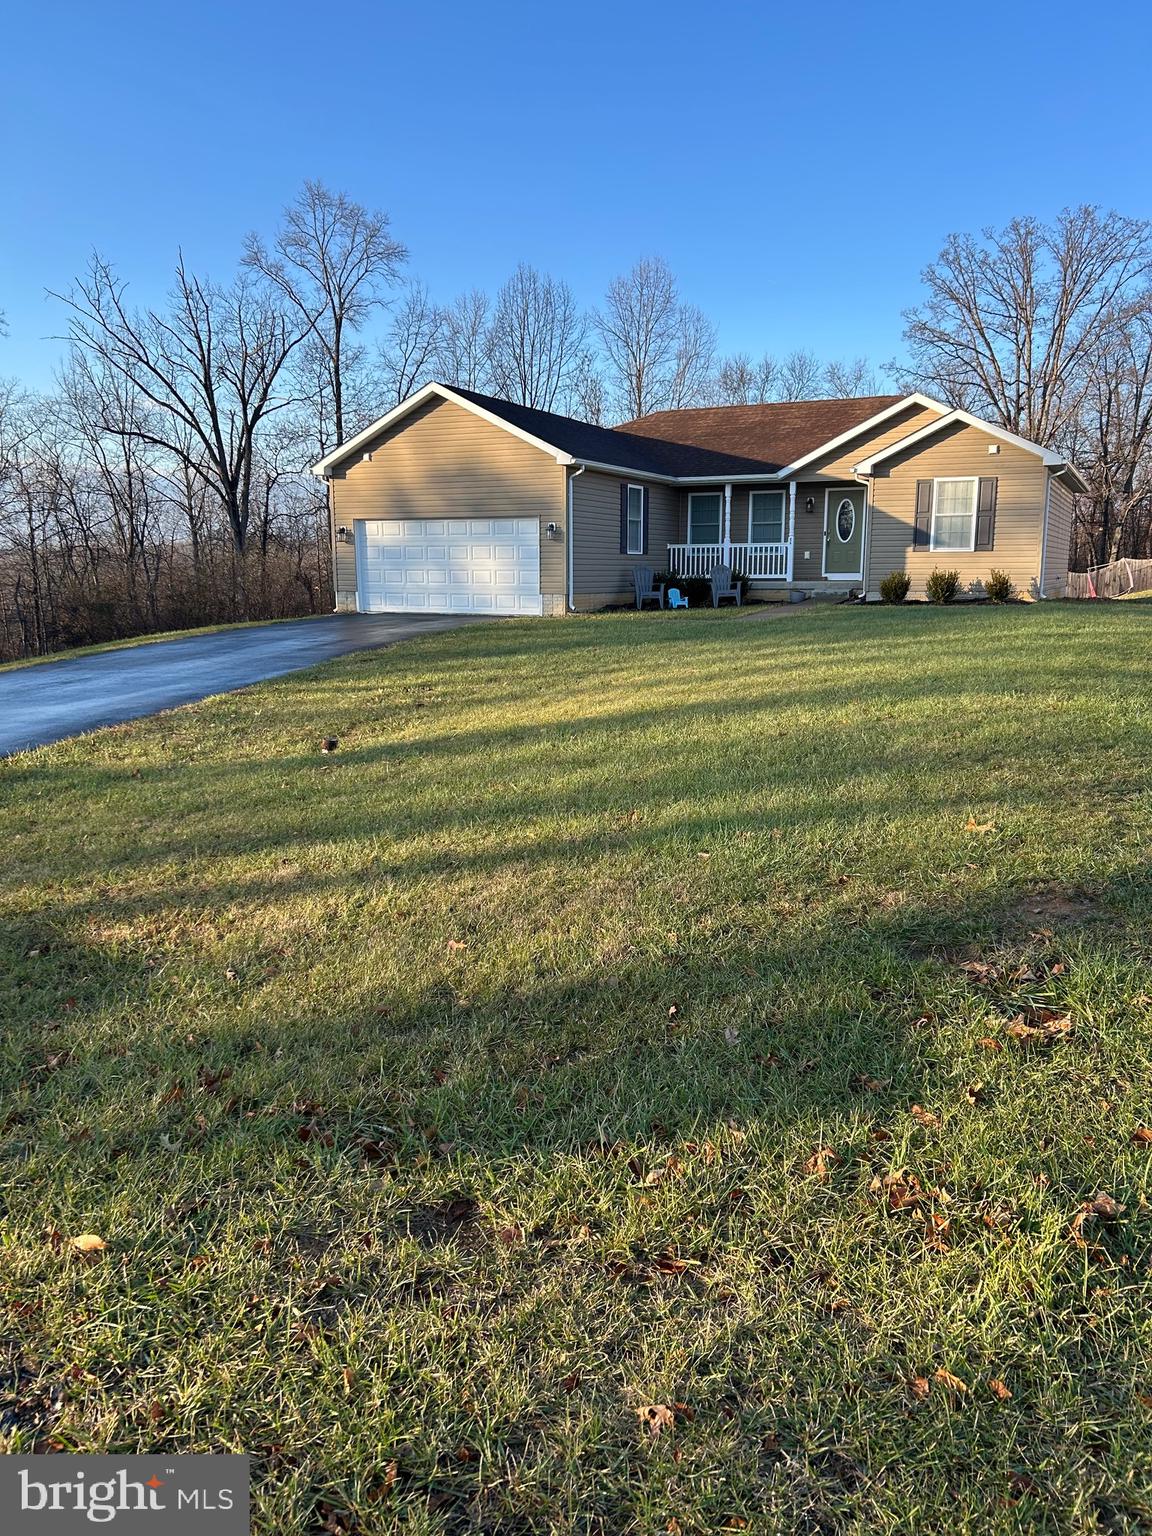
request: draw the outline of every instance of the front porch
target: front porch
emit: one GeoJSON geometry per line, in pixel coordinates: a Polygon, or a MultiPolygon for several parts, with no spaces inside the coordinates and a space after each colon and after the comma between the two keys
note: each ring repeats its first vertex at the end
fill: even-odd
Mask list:
{"type": "Polygon", "coordinates": [[[780,486],[731,483],[681,493],[677,541],[667,544],[667,569],[672,577],[706,579],[717,565],[725,566],[759,588],[764,596],[796,587],[811,590],[832,587],[842,590],[862,581],[867,498],[863,485],[792,481],[780,486]]]}

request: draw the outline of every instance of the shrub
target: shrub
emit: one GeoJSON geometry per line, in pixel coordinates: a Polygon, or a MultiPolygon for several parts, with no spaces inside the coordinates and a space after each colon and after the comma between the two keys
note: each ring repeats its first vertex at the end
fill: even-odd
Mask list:
{"type": "MultiPolygon", "coordinates": [[[[672,575],[661,575],[655,579],[665,582],[666,587],[676,587],[688,601],[691,608],[711,608],[712,601],[710,580],[705,577],[680,577],[672,575]]],[[[748,579],[734,571],[732,583],[740,588],[742,601],[747,601],[748,589],[748,579]]]]}
{"type": "Polygon", "coordinates": [[[1008,574],[1002,570],[992,569],[985,579],[983,584],[986,597],[992,603],[1003,603],[1011,601],[1015,594],[1015,587],[1008,574]]]}
{"type": "Polygon", "coordinates": [[[934,568],[926,582],[926,595],[929,602],[936,604],[943,604],[951,602],[956,598],[960,585],[959,571],[934,568]]]}
{"type": "Polygon", "coordinates": [[[879,588],[882,601],[886,603],[895,604],[905,601],[911,584],[911,576],[905,571],[893,571],[883,578],[879,588]]]}

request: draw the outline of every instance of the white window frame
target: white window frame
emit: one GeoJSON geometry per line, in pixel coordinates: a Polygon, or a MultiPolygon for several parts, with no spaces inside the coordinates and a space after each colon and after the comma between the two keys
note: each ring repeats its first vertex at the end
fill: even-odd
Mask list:
{"type": "Polygon", "coordinates": [[[761,487],[749,490],[748,501],[748,543],[753,544],[763,543],[772,544],[787,544],[788,510],[788,500],[786,490],[770,487],[761,487]],[[753,498],[758,495],[778,496],[780,500],[780,522],[781,534],[779,540],[757,540],[753,533],[753,498]]]}
{"type": "Polygon", "coordinates": [[[628,483],[626,491],[626,553],[631,556],[642,555],[644,551],[645,534],[644,517],[644,485],[628,483]],[[633,520],[631,496],[633,491],[639,492],[638,542],[637,547],[633,548],[632,530],[633,520]]]}
{"type": "Polygon", "coordinates": [[[975,552],[979,501],[979,476],[951,476],[934,478],[933,483],[932,511],[930,529],[930,551],[955,554],[975,552]],[[944,484],[966,483],[972,487],[971,525],[970,540],[967,546],[947,547],[938,545],[936,538],[936,522],[939,503],[938,487],[944,484]]]}
{"type": "Polygon", "coordinates": [[[716,522],[717,532],[715,540],[708,540],[707,544],[723,545],[723,516],[724,500],[723,493],[718,491],[702,491],[688,494],[687,543],[691,545],[700,542],[694,537],[693,528],[693,502],[703,497],[715,498],[717,505],[717,517],[716,522]]]}

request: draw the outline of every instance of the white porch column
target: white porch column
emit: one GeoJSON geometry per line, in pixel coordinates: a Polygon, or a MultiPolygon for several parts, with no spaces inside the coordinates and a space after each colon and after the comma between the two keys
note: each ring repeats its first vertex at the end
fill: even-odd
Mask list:
{"type": "Polygon", "coordinates": [[[731,509],[732,487],[731,483],[726,483],[724,487],[723,542],[724,564],[731,567],[731,509]]]}
{"type": "Polygon", "coordinates": [[[793,480],[789,482],[788,513],[788,526],[786,568],[786,579],[791,582],[793,575],[795,535],[796,501],[797,482],[793,480]]]}

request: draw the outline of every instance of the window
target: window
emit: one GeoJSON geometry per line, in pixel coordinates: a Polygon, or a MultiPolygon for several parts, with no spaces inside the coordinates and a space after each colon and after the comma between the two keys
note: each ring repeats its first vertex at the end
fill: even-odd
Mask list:
{"type": "Polygon", "coordinates": [[[783,543],[785,539],[785,494],[781,491],[753,491],[750,496],[750,543],[783,543]]]}
{"type": "Polygon", "coordinates": [[[637,485],[629,485],[627,489],[626,552],[631,555],[644,554],[644,488],[637,485]]]}
{"type": "Polygon", "coordinates": [[[836,527],[837,535],[841,543],[847,544],[851,539],[855,530],[856,518],[856,508],[851,498],[846,497],[841,500],[837,509],[836,520],[836,527]]]}
{"type": "Polygon", "coordinates": [[[694,493],[689,495],[688,510],[688,544],[719,544],[721,540],[722,497],[720,493],[694,493]]]}
{"type": "Polygon", "coordinates": [[[951,478],[935,480],[930,548],[935,551],[972,551],[975,547],[975,532],[978,482],[977,478],[951,478]]]}

